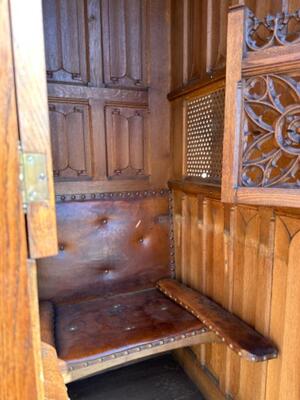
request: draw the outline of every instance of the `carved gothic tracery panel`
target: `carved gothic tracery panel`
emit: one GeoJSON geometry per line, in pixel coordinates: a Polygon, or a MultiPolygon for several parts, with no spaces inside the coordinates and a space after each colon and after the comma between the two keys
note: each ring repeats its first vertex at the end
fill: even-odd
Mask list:
{"type": "Polygon", "coordinates": [[[277,187],[300,188],[300,77],[295,77],[284,75],[270,74],[266,75],[253,77],[245,81],[244,98],[243,146],[241,184],[250,187],[277,187]]]}
{"type": "Polygon", "coordinates": [[[87,37],[85,18],[86,2],[83,0],[43,0],[44,28],[46,55],[46,59],[47,77],[48,81],[54,81],[80,83],[82,84],[87,83],[88,79],[87,72],[87,54],[86,35],[87,37]]]}
{"type": "Polygon", "coordinates": [[[121,107],[106,106],[106,132],[107,144],[108,166],[108,174],[110,179],[131,179],[146,178],[148,173],[147,169],[147,154],[148,150],[147,141],[147,117],[148,111],[143,108],[119,106],[121,107]]]}
{"type": "Polygon", "coordinates": [[[276,45],[279,46],[284,46],[299,43],[300,41],[300,9],[293,13],[279,13],[276,15],[268,15],[262,20],[258,18],[249,10],[247,10],[246,29],[246,34],[245,39],[248,49],[253,51],[262,50],[276,45]]]}
{"type": "Polygon", "coordinates": [[[49,104],[49,113],[51,133],[51,141],[53,162],[54,176],[58,179],[86,179],[91,177],[90,133],[88,110],[88,105],[84,104],[61,103],[57,102],[49,104]]]}
{"type": "Polygon", "coordinates": [[[102,0],[103,47],[104,53],[104,78],[105,84],[121,86],[132,86],[137,87],[142,86],[146,86],[146,81],[144,65],[146,60],[145,34],[146,34],[145,18],[144,14],[147,6],[147,1],[137,0],[102,0]]]}

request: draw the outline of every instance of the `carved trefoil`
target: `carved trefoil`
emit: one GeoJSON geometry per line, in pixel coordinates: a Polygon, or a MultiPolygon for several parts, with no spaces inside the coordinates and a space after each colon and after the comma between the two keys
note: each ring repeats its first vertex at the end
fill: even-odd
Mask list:
{"type": "Polygon", "coordinates": [[[253,51],[263,50],[275,46],[286,46],[300,43],[300,10],[298,10],[293,13],[289,13],[285,12],[274,15],[268,15],[263,19],[259,19],[253,14],[251,10],[247,9],[246,28],[246,35],[245,40],[248,50],[253,51]]]}
{"type": "Polygon", "coordinates": [[[46,61],[47,77],[48,81],[54,81],[84,84],[88,83],[87,61],[88,57],[86,21],[86,0],[43,0],[44,28],[46,55],[46,61]]]}
{"type": "Polygon", "coordinates": [[[91,161],[90,140],[89,107],[87,104],[78,104],[58,102],[50,102],[49,107],[49,113],[51,133],[51,139],[53,163],[54,176],[56,180],[67,180],[74,179],[79,180],[91,178],[91,161]]]}
{"type": "Polygon", "coordinates": [[[148,0],[102,0],[103,47],[104,77],[105,84],[112,86],[125,86],[144,87],[147,85],[146,80],[146,57],[147,53],[146,48],[146,20],[145,16],[148,0]]]}
{"type": "Polygon", "coordinates": [[[144,108],[132,107],[126,107],[106,106],[105,110],[106,118],[106,135],[107,147],[108,175],[109,179],[148,179],[148,164],[147,160],[148,148],[148,110],[144,108]]]}

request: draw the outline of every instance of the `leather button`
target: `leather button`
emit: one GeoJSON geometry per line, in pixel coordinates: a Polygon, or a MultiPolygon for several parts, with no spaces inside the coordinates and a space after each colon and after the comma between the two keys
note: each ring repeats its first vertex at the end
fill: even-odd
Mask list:
{"type": "Polygon", "coordinates": [[[59,249],[60,251],[64,251],[65,248],[63,244],[59,244],[59,249]]]}
{"type": "Polygon", "coordinates": [[[142,237],[141,238],[140,237],[138,241],[140,242],[138,243],[143,243],[144,242],[144,238],[142,237]]]}
{"type": "Polygon", "coordinates": [[[106,225],[108,222],[108,220],[107,219],[103,219],[102,222],[102,224],[106,225]]]}

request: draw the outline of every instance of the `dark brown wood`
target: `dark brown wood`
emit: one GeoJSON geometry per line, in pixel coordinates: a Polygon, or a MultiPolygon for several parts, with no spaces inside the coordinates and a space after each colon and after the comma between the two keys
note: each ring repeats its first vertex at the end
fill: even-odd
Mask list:
{"type": "Polygon", "coordinates": [[[241,357],[256,362],[276,358],[279,353],[271,341],[260,334],[240,319],[233,314],[229,312],[207,297],[202,295],[198,292],[174,280],[166,279],[158,282],[157,287],[167,296],[178,304],[185,308],[203,322],[203,324],[216,333],[216,335],[241,357]]]}
{"type": "Polygon", "coordinates": [[[44,16],[48,86],[50,102],[50,118],[56,189],[58,193],[82,193],[97,191],[141,190],[166,186],[170,171],[169,104],[165,96],[169,90],[170,75],[169,70],[170,60],[169,43],[170,29],[169,0],[144,0],[123,1],[115,0],[87,0],[85,6],[81,0],[72,1],[64,0],[60,2],[49,0],[44,0],[44,16]]]}

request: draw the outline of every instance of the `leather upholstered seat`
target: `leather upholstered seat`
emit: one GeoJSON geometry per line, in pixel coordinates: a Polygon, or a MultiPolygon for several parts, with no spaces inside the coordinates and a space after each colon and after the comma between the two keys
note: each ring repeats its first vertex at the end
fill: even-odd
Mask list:
{"type": "MultiPolygon", "coordinates": [[[[60,304],[55,307],[55,329],[53,335],[59,358],[64,361],[68,377],[64,373],[66,381],[75,380],[78,373],[82,374],[82,370],[96,367],[97,371],[104,370],[112,359],[118,364],[135,354],[142,354],[146,349],[154,353],[159,353],[171,348],[182,347],[187,340],[192,344],[198,343],[200,339],[208,331],[200,321],[182,308],[155,289],[151,289],[141,292],[116,296],[108,299],[99,298],[67,304],[60,304]]],[[[51,313],[45,313],[45,309],[41,303],[41,313],[42,325],[51,325],[47,319],[51,318],[51,313]]],[[[52,339],[47,333],[43,340],[52,339]]],[[[83,376],[90,375],[84,371],[83,376]]]]}
{"type": "Polygon", "coordinates": [[[212,336],[200,321],[159,292],[154,286],[159,279],[172,276],[173,260],[173,246],[170,236],[169,200],[167,191],[158,192],[117,195],[102,195],[101,199],[78,201],[70,199],[57,204],[58,236],[60,250],[59,255],[39,261],[39,282],[41,326],[43,340],[55,345],[59,358],[64,364],[63,370],[65,383],[139,358],[212,339],[212,336]]]}

